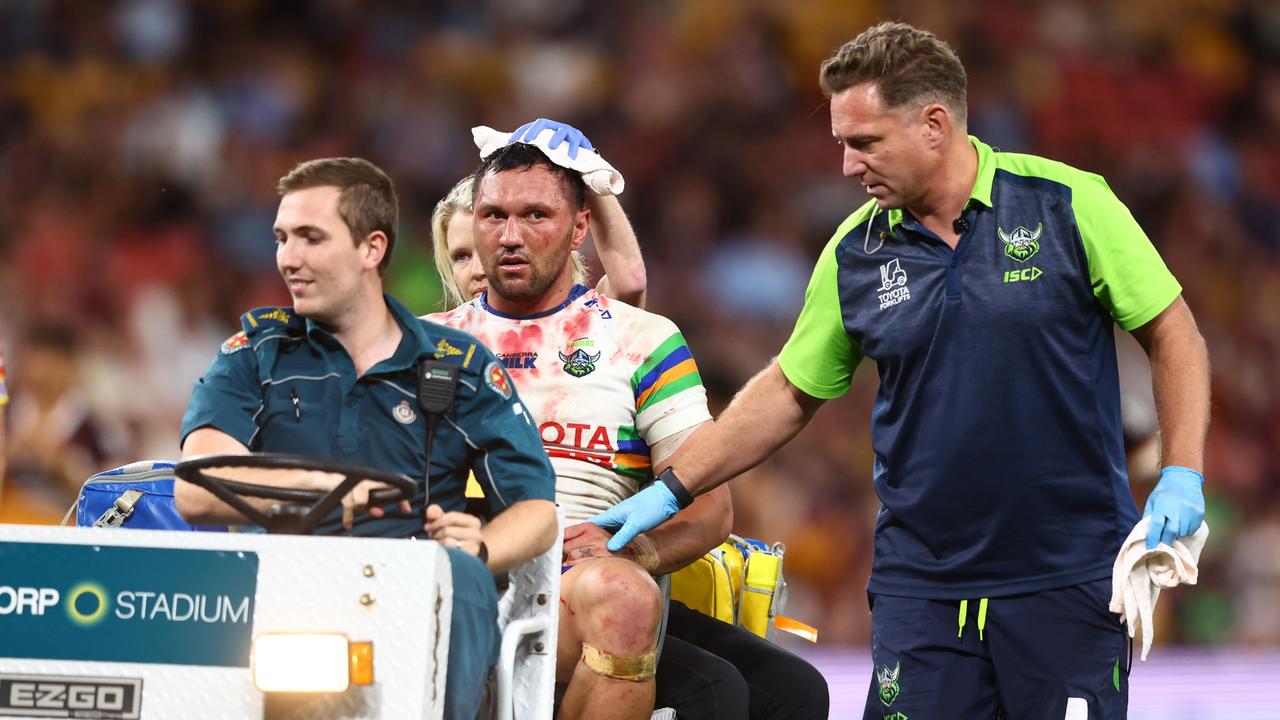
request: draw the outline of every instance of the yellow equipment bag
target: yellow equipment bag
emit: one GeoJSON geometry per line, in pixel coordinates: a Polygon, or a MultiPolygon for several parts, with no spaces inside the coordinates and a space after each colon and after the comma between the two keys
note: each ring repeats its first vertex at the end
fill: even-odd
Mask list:
{"type": "Polygon", "coordinates": [[[816,642],[816,629],[782,616],[786,601],[786,583],[781,569],[785,548],[780,542],[770,546],[760,541],[730,535],[726,542],[683,569],[671,574],[671,597],[693,609],[725,622],[741,626],[763,638],[773,640],[777,626],[816,642]]]}
{"type": "Polygon", "coordinates": [[[745,556],[734,543],[732,538],[684,568],[671,574],[671,598],[685,604],[690,608],[730,624],[737,624],[737,603],[745,562],[745,556]]]}

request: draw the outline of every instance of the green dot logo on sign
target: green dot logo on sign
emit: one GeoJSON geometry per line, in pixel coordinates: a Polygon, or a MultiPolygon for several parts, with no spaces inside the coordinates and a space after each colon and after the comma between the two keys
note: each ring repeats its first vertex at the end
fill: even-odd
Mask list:
{"type": "Polygon", "coordinates": [[[66,606],[68,615],[72,621],[81,626],[86,627],[96,625],[105,617],[108,607],[108,601],[106,591],[99,585],[92,582],[84,582],[75,586],[68,592],[66,606]]]}

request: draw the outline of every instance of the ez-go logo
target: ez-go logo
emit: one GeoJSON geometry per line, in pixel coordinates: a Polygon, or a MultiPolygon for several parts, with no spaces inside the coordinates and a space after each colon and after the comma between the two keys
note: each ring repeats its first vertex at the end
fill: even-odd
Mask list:
{"type": "Polygon", "coordinates": [[[136,720],[140,715],[142,680],[135,678],[77,677],[6,674],[0,676],[0,716],[33,716],[63,718],[111,718],[121,720],[136,720]]]}

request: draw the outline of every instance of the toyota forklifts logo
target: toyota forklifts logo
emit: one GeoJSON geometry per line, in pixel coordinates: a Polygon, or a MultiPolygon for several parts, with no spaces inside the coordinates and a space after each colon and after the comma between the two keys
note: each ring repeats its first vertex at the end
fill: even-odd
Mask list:
{"type": "Polygon", "coordinates": [[[894,306],[911,298],[910,290],[907,286],[907,273],[902,269],[899,258],[895,258],[880,266],[880,273],[881,283],[878,297],[881,310],[894,306]]]}

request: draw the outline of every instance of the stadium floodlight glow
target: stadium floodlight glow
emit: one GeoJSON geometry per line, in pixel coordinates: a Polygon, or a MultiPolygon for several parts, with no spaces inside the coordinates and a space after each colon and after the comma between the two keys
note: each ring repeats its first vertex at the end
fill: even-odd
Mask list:
{"type": "Polygon", "coordinates": [[[348,651],[348,641],[345,635],[330,633],[266,633],[255,636],[251,653],[254,685],[263,692],[336,693],[345,691],[350,683],[350,661],[348,651]]]}

